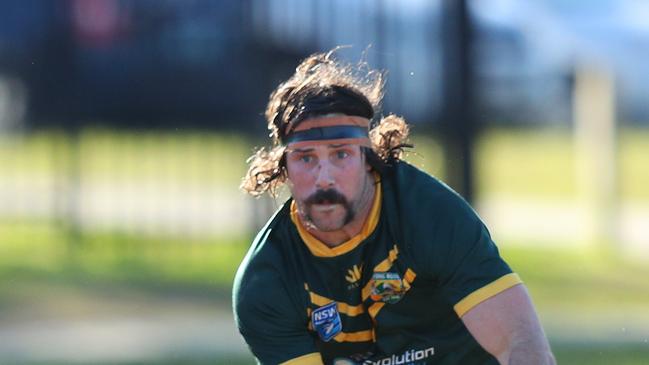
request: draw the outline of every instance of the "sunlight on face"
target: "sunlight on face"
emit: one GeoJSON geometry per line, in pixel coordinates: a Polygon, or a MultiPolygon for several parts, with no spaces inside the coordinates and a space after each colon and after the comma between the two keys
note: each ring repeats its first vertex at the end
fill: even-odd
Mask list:
{"type": "Polygon", "coordinates": [[[296,202],[301,216],[305,221],[321,231],[326,232],[340,229],[354,219],[359,207],[363,189],[368,180],[369,175],[362,152],[359,146],[350,144],[342,145],[316,145],[312,147],[295,149],[287,153],[287,161],[288,180],[291,193],[296,202]]]}

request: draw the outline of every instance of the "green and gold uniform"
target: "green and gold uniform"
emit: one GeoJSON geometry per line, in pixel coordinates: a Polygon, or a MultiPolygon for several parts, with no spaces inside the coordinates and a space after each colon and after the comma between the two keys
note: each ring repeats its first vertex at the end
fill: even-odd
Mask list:
{"type": "Polygon", "coordinates": [[[496,359],[485,351],[468,332],[460,317],[478,303],[521,282],[501,258],[485,226],[467,203],[443,183],[404,162],[396,162],[381,175],[370,213],[361,232],[350,240],[334,248],[329,248],[304,229],[296,213],[295,204],[291,199],[274,215],[256,237],[236,276],[234,288],[234,311],[239,329],[257,359],[264,364],[290,364],[311,363],[320,359],[326,364],[455,364],[470,365],[497,364],[496,359]]]}

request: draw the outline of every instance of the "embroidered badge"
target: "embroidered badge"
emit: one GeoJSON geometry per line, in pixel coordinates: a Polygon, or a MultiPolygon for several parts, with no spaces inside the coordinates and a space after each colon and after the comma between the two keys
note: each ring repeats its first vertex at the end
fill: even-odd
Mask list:
{"type": "Polygon", "coordinates": [[[391,304],[397,303],[403,296],[407,290],[407,288],[399,274],[390,272],[375,272],[372,277],[371,292],[371,299],[376,302],[380,301],[391,304]]]}
{"type": "Polygon", "coordinates": [[[332,302],[317,309],[312,312],[312,321],[313,327],[318,333],[321,339],[326,342],[330,341],[335,336],[342,331],[342,325],[336,302],[332,302]]]}

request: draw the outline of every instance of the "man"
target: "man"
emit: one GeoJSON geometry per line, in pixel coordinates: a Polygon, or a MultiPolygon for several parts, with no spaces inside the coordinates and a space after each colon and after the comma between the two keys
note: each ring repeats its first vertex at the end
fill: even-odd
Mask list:
{"type": "Polygon", "coordinates": [[[554,359],[528,295],[519,278],[501,258],[485,226],[467,203],[447,186],[399,159],[409,131],[403,120],[392,115],[371,123],[382,97],[382,75],[362,65],[356,68],[339,62],[330,54],[316,54],[303,61],[293,76],[272,93],[266,113],[275,147],[258,151],[252,158],[242,188],[253,195],[272,192],[285,182],[292,196],[261,230],[236,274],[234,289],[234,312],[239,329],[260,364],[525,364],[554,364],[554,359]]]}

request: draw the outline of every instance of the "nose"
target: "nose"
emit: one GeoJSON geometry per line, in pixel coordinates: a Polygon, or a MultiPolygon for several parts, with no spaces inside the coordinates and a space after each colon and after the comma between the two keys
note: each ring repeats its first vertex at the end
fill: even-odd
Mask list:
{"type": "Polygon", "coordinates": [[[327,189],[331,188],[334,184],[334,180],[332,174],[332,167],[329,163],[325,162],[320,162],[318,165],[316,175],[317,173],[316,180],[316,187],[319,189],[327,189]]]}

